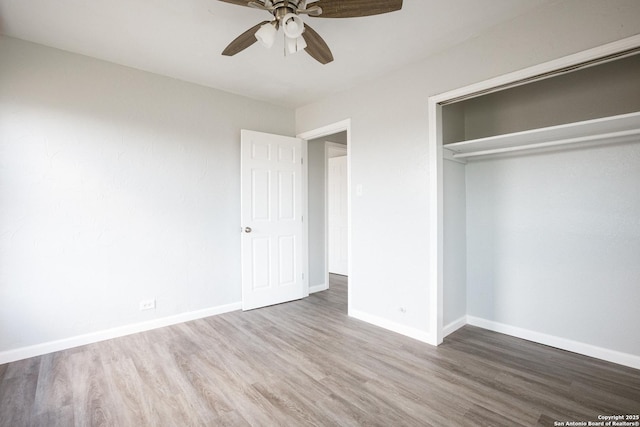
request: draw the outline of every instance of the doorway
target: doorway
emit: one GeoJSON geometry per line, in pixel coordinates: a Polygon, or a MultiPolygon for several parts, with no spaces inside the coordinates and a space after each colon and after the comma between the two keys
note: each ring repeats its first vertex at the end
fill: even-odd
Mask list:
{"type": "MultiPolygon", "coordinates": [[[[329,159],[341,157],[345,160],[346,172],[346,204],[343,208],[343,227],[341,231],[344,244],[341,257],[346,267],[337,272],[346,277],[349,275],[349,260],[351,255],[350,234],[350,196],[349,185],[350,119],[320,128],[299,134],[298,137],[307,140],[307,151],[308,155],[307,168],[308,244],[309,270],[309,293],[319,292],[328,289],[330,285],[330,261],[331,257],[330,248],[332,242],[329,222],[330,213],[329,174],[329,159]]],[[[350,305],[350,292],[347,288],[348,308],[350,305]]]]}

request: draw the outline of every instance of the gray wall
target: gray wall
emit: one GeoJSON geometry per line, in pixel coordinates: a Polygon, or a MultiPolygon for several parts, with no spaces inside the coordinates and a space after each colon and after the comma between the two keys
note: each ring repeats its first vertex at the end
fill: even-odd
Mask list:
{"type": "Polygon", "coordinates": [[[124,326],[237,303],[241,301],[240,236],[240,128],[289,135],[294,135],[294,111],[192,84],[0,36],[0,276],[0,358],[2,352],[124,326]],[[139,312],[139,301],[151,298],[157,299],[157,309],[139,312]]]}
{"type": "Polygon", "coordinates": [[[525,85],[445,106],[443,116],[444,122],[443,137],[445,143],[484,137],[627,113],[640,111],[640,53],[634,56],[595,66],[525,85]],[[459,122],[464,121],[464,135],[460,134],[459,122]]]}
{"type": "Polygon", "coordinates": [[[447,105],[442,108],[442,130],[443,144],[457,142],[466,140],[465,133],[465,102],[459,102],[447,105]]]}
{"type": "Polygon", "coordinates": [[[325,232],[325,138],[308,141],[308,180],[309,234],[309,287],[329,285],[325,283],[327,267],[326,263],[325,232]]]}
{"type": "Polygon", "coordinates": [[[444,309],[443,322],[445,326],[463,318],[467,313],[467,291],[466,252],[467,248],[466,221],[466,184],[465,165],[451,161],[443,161],[444,205],[444,235],[443,248],[444,252],[443,267],[443,299],[444,309]]]}
{"type": "Polygon", "coordinates": [[[625,353],[640,355],[640,335],[636,332],[640,321],[640,312],[637,308],[640,293],[640,138],[637,143],[567,150],[541,154],[524,155],[472,162],[466,165],[467,209],[468,315],[625,353]]]}

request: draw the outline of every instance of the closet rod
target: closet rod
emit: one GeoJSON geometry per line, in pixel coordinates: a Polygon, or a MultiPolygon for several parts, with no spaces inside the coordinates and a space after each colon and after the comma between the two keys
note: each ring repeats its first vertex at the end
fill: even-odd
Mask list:
{"type": "Polygon", "coordinates": [[[621,131],[602,134],[584,136],[559,140],[515,146],[500,148],[464,153],[459,153],[453,154],[453,159],[461,159],[480,156],[513,152],[519,151],[553,147],[584,142],[591,142],[601,140],[611,140],[607,143],[624,142],[633,136],[640,135],[640,129],[633,129],[631,130],[621,131]]]}

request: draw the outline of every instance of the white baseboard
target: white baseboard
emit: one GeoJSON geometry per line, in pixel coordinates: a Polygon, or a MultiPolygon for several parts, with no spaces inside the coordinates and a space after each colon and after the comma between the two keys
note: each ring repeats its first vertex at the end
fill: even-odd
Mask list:
{"type": "Polygon", "coordinates": [[[471,325],[535,342],[580,354],[604,360],[637,369],[640,369],[640,356],[608,349],[559,337],[529,330],[497,322],[484,319],[472,316],[467,316],[467,323],[471,325]]]}
{"type": "Polygon", "coordinates": [[[350,310],[349,315],[350,316],[356,319],[361,320],[374,325],[409,337],[435,346],[435,341],[433,335],[425,331],[390,321],[386,319],[356,310],[350,310]]]}
{"type": "Polygon", "coordinates": [[[326,285],[328,284],[321,284],[319,285],[310,286],[309,289],[309,294],[310,294],[327,290],[330,288],[326,285]]]}
{"type": "Polygon", "coordinates": [[[242,307],[241,302],[233,303],[156,319],[90,333],[58,340],[16,349],[0,352],[0,364],[8,363],[28,358],[102,341],[181,323],[199,319],[238,310],[242,307]]]}
{"type": "Polygon", "coordinates": [[[456,331],[464,326],[468,323],[467,320],[467,316],[465,315],[443,327],[443,337],[445,337],[456,331]]]}

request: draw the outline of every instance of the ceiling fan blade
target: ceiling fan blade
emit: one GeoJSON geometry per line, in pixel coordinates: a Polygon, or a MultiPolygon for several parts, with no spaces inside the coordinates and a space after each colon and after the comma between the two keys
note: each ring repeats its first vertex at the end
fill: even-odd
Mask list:
{"type": "Polygon", "coordinates": [[[325,64],[332,62],[334,58],[329,47],[319,34],[312,29],[309,25],[305,24],[305,31],[301,34],[307,44],[305,51],[320,63],[325,64]]]}
{"type": "Polygon", "coordinates": [[[234,40],[226,47],[222,53],[222,55],[228,56],[232,56],[238,53],[247,48],[253,44],[257,41],[255,34],[261,26],[269,22],[270,21],[263,21],[243,33],[234,40]]]}
{"type": "Polygon", "coordinates": [[[251,0],[218,0],[220,1],[236,5],[243,6],[249,6],[249,3],[251,3],[251,0]]]}
{"type": "Polygon", "coordinates": [[[403,0],[319,0],[311,4],[315,7],[319,6],[323,11],[321,15],[309,15],[321,18],[344,18],[361,17],[387,13],[397,11],[402,8],[403,0]]]}
{"type": "Polygon", "coordinates": [[[249,1],[247,5],[249,7],[256,9],[272,12],[275,9],[271,6],[269,6],[265,3],[260,2],[256,1],[249,1]]]}

